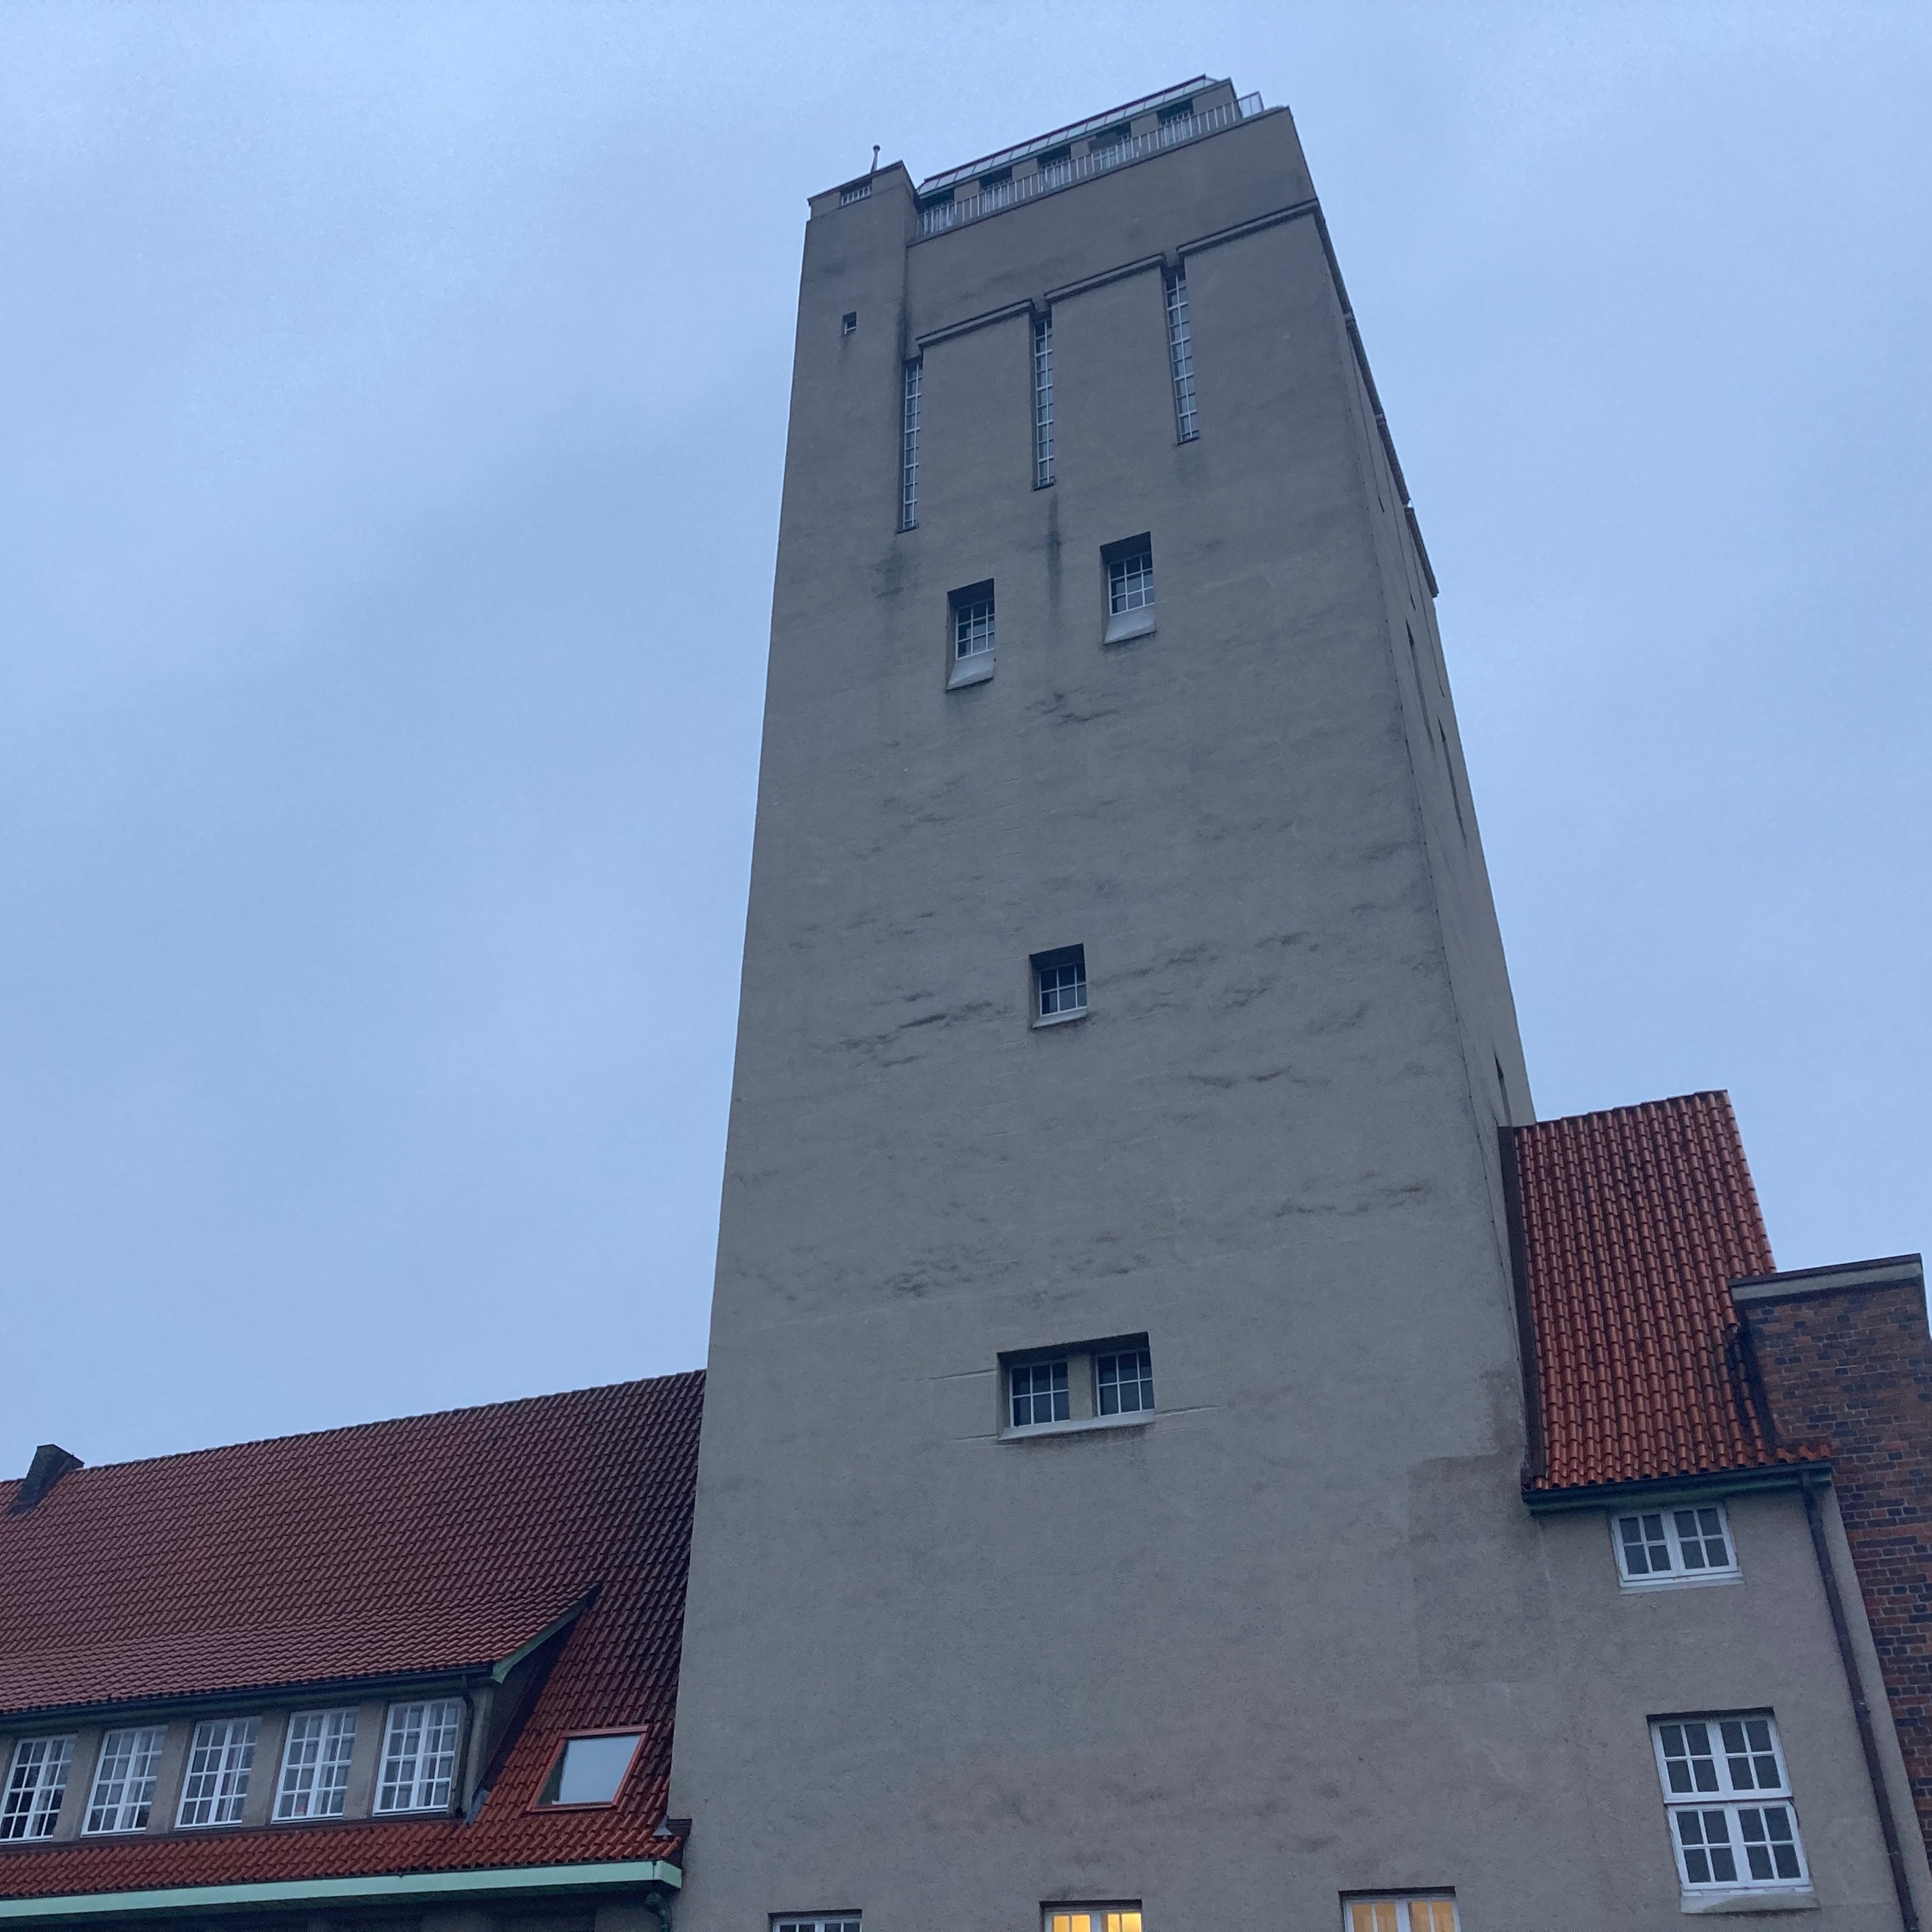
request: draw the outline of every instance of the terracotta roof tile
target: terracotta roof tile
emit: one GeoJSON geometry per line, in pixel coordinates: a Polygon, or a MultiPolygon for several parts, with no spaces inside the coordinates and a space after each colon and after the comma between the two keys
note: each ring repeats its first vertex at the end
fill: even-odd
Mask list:
{"type": "MultiPolygon", "coordinates": [[[[672,1856],[677,1845],[660,1833],[666,1794],[703,1377],[693,1374],[69,1473],[32,1512],[0,1521],[0,1712],[146,1697],[202,1697],[331,1678],[464,1669],[501,1659],[592,1590],[477,1818],[296,1826],[0,1849],[0,1897],[672,1856]],[[632,1724],[646,1732],[644,1755],[620,1805],[610,1810],[528,1812],[559,1739],[572,1730],[632,1724]]],[[[0,1483],[0,1512],[18,1487],[0,1483]]]]}
{"type": "Polygon", "coordinates": [[[1815,1451],[1772,1447],[1735,1355],[1736,1315],[1727,1289],[1730,1279],[1771,1272],[1772,1255],[1727,1095],[1708,1092],[1526,1126],[1514,1131],[1523,1287],[1533,1344],[1534,1397],[1528,1491],[1536,1492],[1775,1466],[1810,1459],[1815,1451]]]}

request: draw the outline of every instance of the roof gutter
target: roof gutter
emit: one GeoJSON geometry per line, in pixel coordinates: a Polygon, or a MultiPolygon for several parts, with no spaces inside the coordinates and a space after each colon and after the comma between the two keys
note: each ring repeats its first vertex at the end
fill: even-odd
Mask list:
{"type": "Polygon", "coordinates": [[[1655,1505],[1720,1497],[1747,1492],[1798,1490],[1817,1480],[1830,1481],[1832,1468],[1829,1460],[1821,1457],[1793,1465],[1690,1474],[1549,1490],[1523,1488],[1523,1500],[1531,1513],[1538,1515],[1603,1508],[1624,1502],[1646,1502],[1655,1505]]]}
{"type": "Polygon", "coordinates": [[[652,1886],[674,1890],[681,1886],[681,1869],[664,1860],[644,1860],[584,1864],[395,1874],[0,1900],[0,1921],[51,1922],[106,1916],[285,1908],[315,1909],[339,1906],[471,1897],[511,1898],[557,1893],[601,1892],[652,1886]]]}

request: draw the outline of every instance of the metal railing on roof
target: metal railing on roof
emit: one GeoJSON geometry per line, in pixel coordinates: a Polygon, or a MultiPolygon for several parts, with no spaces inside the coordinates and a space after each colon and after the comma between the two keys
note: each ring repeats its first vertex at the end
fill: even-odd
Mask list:
{"type": "Polygon", "coordinates": [[[1261,96],[1257,92],[1169,120],[1140,135],[1092,148],[1083,156],[1045,162],[1037,171],[986,186],[976,194],[929,202],[921,209],[921,235],[928,238],[977,220],[1041,195],[1072,186],[1135,160],[1214,132],[1263,111],[1261,96]]]}

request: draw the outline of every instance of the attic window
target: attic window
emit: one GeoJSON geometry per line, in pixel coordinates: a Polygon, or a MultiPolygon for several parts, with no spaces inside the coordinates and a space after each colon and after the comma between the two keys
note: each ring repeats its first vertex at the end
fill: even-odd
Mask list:
{"type": "Polygon", "coordinates": [[[641,1740],[640,1732],[628,1731],[579,1735],[565,1740],[554,1762],[537,1802],[544,1807],[608,1806],[615,1803],[641,1740]]]}

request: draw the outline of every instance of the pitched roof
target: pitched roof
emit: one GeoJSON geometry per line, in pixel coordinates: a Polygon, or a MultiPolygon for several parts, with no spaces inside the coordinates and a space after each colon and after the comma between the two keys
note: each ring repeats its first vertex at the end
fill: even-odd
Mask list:
{"type": "Polygon", "coordinates": [[[595,1598],[568,1629],[552,1667],[476,1819],[345,1823],[11,1847],[0,1858],[0,1897],[669,1856],[662,1837],[703,1377],[695,1373],[134,1463],[74,1470],[27,1514],[4,1514],[19,1485],[0,1483],[0,1714],[151,1698],[200,1697],[343,1679],[466,1670],[501,1661],[592,1592],[595,1598]],[[637,1770],[613,1810],[529,1814],[559,1739],[571,1730],[635,1724],[647,1734],[637,1770]]]}
{"type": "Polygon", "coordinates": [[[1531,1454],[1525,1487],[1531,1494],[1655,1479],[1774,1468],[1811,1460],[1820,1452],[1802,1446],[1777,1446],[1759,1414],[1734,1344],[1738,1321],[1727,1287],[1730,1279],[1771,1272],[1772,1254],[1727,1095],[1709,1091],[1514,1129],[1520,1284],[1530,1334],[1531,1454]]]}

